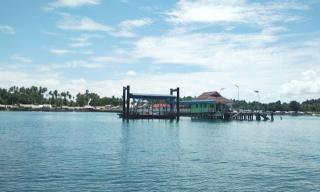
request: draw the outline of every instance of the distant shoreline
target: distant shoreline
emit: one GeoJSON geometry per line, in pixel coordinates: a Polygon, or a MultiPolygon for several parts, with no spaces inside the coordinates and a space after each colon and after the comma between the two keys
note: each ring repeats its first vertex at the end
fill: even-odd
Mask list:
{"type": "Polygon", "coordinates": [[[10,112],[97,112],[114,113],[119,113],[123,111],[115,110],[89,110],[85,109],[81,110],[72,110],[56,109],[45,110],[29,109],[0,109],[0,112],[7,112],[5,111],[10,112]]]}
{"type": "MultiPolygon", "coordinates": [[[[0,108],[0,112],[44,112],[95,112],[114,113],[122,113],[122,110],[116,109],[103,109],[85,108],[70,109],[62,108],[55,108],[45,109],[41,108],[37,109],[27,108],[0,108]]],[[[306,113],[302,112],[298,113],[286,112],[274,112],[274,115],[277,116],[313,116],[320,117],[320,113],[312,112],[308,112],[306,113]]]]}
{"type": "Polygon", "coordinates": [[[43,105],[17,105],[0,105],[0,111],[26,111],[45,112],[101,112],[118,113],[122,111],[119,107],[113,107],[115,106],[110,107],[100,106],[95,107],[91,106],[77,107],[64,106],[60,107],[53,107],[50,105],[45,104],[43,105]]]}

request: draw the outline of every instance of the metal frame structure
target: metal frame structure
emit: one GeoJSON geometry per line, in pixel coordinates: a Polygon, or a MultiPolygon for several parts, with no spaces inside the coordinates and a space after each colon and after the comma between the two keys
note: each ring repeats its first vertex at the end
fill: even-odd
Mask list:
{"type": "Polygon", "coordinates": [[[152,94],[130,93],[130,85],[123,87],[122,113],[119,114],[120,117],[125,120],[134,119],[168,119],[172,120],[175,119],[179,122],[180,116],[184,116],[193,118],[198,119],[214,119],[237,120],[246,120],[250,121],[254,120],[255,115],[257,121],[264,120],[269,120],[274,121],[273,113],[261,112],[254,111],[246,112],[220,111],[210,111],[192,112],[184,108],[185,106],[189,106],[189,109],[191,104],[212,104],[216,102],[210,99],[196,99],[185,101],[180,101],[180,91],[179,87],[175,89],[170,89],[170,95],[152,94]],[[148,111],[144,110],[144,101],[149,101],[146,104],[148,111]],[[154,111],[154,105],[158,105],[158,110],[154,111]],[[152,107],[151,114],[149,110],[151,106],[152,107]],[[165,105],[165,110],[161,108],[165,105]],[[270,118],[267,116],[270,115],[270,118]],[[136,99],[138,102],[136,103],[136,99]]]}
{"type": "Polygon", "coordinates": [[[119,115],[124,119],[174,119],[179,120],[180,114],[179,105],[180,101],[179,96],[180,98],[180,92],[179,88],[174,89],[170,89],[170,95],[155,94],[151,94],[131,93],[130,90],[130,86],[128,85],[125,87],[123,87],[122,106],[122,113],[119,115]],[[165,110],[165,112],[160,113],[160,109],[159,107],[159,112],[158,114],[154,114],[153,105],[152,103],[152,112],[150,115],[149,110],[147,114],[143,114],[143,107],[142,109],[142,113],[138,113],[138,110],[134,108],[135,100],[138,100],[138,103],[143,103],[144,100],[159,101],[166,101],[169,103],[170,109],[169,111],[165,110]],[[176,91],[176,96],[172,94],[176,91]],[[132,104],[130,107],[131,101],[132,100],[133,100],[132,104]]]}

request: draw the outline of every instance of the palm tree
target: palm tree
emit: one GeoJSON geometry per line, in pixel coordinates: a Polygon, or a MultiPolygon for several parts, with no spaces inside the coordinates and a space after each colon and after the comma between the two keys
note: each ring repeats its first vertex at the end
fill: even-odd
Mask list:
{"type": "Polygon", "coordinates": [[[58,103],[58,96],[59,94],[57,90],[54,90],[53,95],[54,93],[55,100],[54,104],[57,105],[58,103]]]}
{"type": "Polygon", "coordinates": [[[65,92],[61,92],[61,96],[63,97],[63,105],[66,105],[67,103],[67,98],[66,100],[67,96],[67,93],[65,92]]]}
{"type": "Polygon", "coordinates": [[[52,106],[54,103],[54,95],[52,91],[50,89],[49,94],[51,96],[51,100],[50,98],[51,102],[50,102],[52,106]]]}

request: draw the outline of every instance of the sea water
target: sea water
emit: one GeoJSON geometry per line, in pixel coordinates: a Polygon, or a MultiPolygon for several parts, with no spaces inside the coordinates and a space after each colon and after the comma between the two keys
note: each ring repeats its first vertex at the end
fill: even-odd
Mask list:
{"type": "Polygon", "coordinates": [[[294,117],[284,116],[282,120],[277,115],[274,122],[220,121],[194,121],[188,118],[182,118],[179,122],[160,120],[142,120],[122,121],[115,113],[47,112],[0,112],[0,191],[143,191],[316,191],[320,191],[320,118],[314,117],[294,117]]]}

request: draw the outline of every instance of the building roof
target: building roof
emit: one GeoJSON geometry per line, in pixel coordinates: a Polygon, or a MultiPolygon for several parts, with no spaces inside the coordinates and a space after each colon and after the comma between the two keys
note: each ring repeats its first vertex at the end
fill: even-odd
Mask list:
{"type": "Polygon", "coordinates": [[[135,93],[131,93],[130,96],[130,98],[141,99],[174,99],[177,97],[173,95],[169,95],[153,94],[147,94],[135,93]]]}
{"type": "Polygon", "coordinates": [[[210,99],[194,99],[190,100],[180,101],[180,104],[213,104],[217,101],[210,99]]]}
{"type": "Polygon", "coordinates": [[[215,91],[210,91],[212,92],[205,92],[201,94],[201,95],[196,98],[196,99],[203,100],[213,100],[218,103],[224,103],[222,104],[232,103],[232,100],[226,98],[222,96],[219,92],[215,91]]]}

